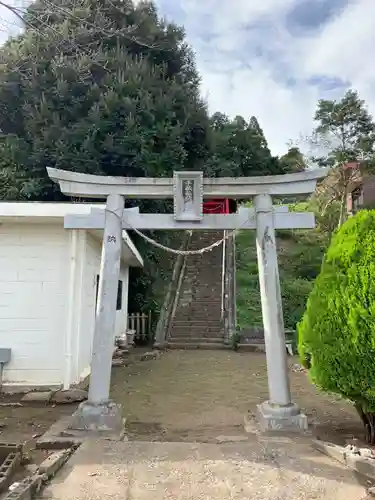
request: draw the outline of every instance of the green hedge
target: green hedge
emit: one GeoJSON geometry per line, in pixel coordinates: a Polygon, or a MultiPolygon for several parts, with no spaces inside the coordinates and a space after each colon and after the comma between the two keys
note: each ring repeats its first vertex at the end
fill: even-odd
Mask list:
{"type": "MultiPolygon", "coordinates": [[[[334,236],[324,259],[321,271],[309,297],[305,314],[298,326],[299,352],[302,362],[309,370],[312,381],[323,390],[339,394],[354,402],[366,426],[373,426],[368,421],[370,416],[375,410],[375,211],[360,211],[356,216],[349,219],[334,236]]],[[[373,430],[371,440],[375,440],[375,425],[373,430]]]]}

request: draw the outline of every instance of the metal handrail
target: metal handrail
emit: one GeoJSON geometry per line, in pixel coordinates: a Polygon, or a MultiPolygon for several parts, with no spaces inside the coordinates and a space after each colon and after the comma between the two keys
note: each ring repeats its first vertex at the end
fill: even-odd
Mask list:
{"type": "Polygon", "coordinates": [[[221,301],[221,318],[222,320],[224,316],[225,302],[225,280],[226,260],[226,246],[227,242],[226,235],[227,231],[225,230],[224,229],[223,236],[223,240],[222,247],[223,245],[222,262],[222,280],[221,301]]]}

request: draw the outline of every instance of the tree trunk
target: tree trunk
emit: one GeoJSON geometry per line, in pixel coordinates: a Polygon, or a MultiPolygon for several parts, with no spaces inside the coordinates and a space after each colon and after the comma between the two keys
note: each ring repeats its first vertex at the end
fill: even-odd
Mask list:
{"type": "Polygon", "coordinates": [[[346,189],[344,193],[343,193],[340,205],[340,213],[338,227],[340,228],[344,223],[346,219],[347,213],[347,200],[346,189]]]}
{"type": "Polygon", "coordinates": [[[364,412],[362,407],[360,404],[356,404],[355,407],[358,413],[365,428],[365,436],[366,440],[369,444],[374,445],[375,443],[375,413],[368,413],[364,412]]]}

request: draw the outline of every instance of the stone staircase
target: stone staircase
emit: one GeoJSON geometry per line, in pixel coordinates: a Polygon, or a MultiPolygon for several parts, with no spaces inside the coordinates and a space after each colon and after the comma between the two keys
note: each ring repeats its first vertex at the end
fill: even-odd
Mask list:
{"type": "MultiPolygon", "coordinates": [[[[174,313],[169,330],[168,341],[168,348],[202,349],[225,348],[224,339],[224,323],[221,310],[222,280],[222,254],[223,250],[222,245],[202,255],[187,256],[182,272],[181,284],[176,302],[174,313]]],[[[206,247],[223,237],[223,231],[197,231],[192,233],[188,249],[197,249],[206,247]]]]}

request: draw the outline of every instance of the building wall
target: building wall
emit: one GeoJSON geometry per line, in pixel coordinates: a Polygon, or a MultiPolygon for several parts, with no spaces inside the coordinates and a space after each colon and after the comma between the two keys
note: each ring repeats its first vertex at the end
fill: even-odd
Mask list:
{"type": "Polygon", "coordinates": [[[5,223],[0,225],[0,346],[12,348],[11,361],[4,367],[3,384],[35,386],[60,384],[63,376],[65,359],[62,355],[65,351],[65,338],[69,274],[67,270],[69,266],[69,233],[57,225],[11,224],[5,223]]]}
{"type": "MultiPolygon", "coordinates": [[[[75,368],[72,374],[72,382],[78,382],[90,373],[90,367],[95,320],[96,307],[97,277],[100,271],[101,253],[101,242],[86,232],[85,235],[83,269],[81,267],[82,285],[82,295],[81,302],[78,301],[80,312],[80,323],[79,330],[76,335],[76,356],[75,368]]],[[[115,334],[120,335],[126,331],[127,311],[128,281],[128,268],[121,264],[120,274],[120,278],[123,282],[122,293],[122,309],[116,312],[116,321],[115,334]]],[[[75,313],[77,318],[79,313],[75,313]]]]}
{"type": "MultiPolygon", "coordinates": [[[[100,273],[101,242],[83,230],[64,230],[62,219],[60,224],[49,225],[4,223],[0,225],[0,347],[11,347],[11,360],[5,367],[3,377],[4,387],[65,387],[77,383],[89,374],[94,330],[96,299],[96,276],[100,273]]],[[[127,318],[128,271],[122,265],[119,278],[123,281],[122,308],[116,315],[116,336],[124,332],[127,318]]]]}
{"type": "Polygon", "coordinates": [[[363,183],[362,192],[363,199],[362,202],[362,206],[365,207],[371,206],[372,208],[375,204],[375,176],[373,175],[367,175],[364,179],[363,183]]]}

